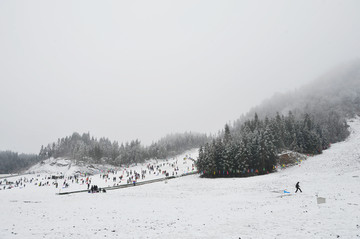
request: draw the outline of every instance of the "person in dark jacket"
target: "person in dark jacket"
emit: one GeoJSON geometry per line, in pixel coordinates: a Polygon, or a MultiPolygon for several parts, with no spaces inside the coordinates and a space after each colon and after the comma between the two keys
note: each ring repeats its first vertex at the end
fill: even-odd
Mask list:
{"type": "Polygon", "coordinates": [[[297,182],[296,185],[296,190],[295,192],[296,194],[299,189],[301,193],[303,191],[300,189],[299,182],[297,182]]]}

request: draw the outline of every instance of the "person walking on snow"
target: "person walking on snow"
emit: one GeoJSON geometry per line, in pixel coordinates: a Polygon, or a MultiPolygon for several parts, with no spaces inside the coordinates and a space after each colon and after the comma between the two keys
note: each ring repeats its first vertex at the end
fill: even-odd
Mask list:
{"type": "Polygon", "coordinates": [[[299,182],[297,182],[296,185],[296,190],[295,192],[296,194],[299,189],[301,193],[303,191],[300,189],[299,182]]]}

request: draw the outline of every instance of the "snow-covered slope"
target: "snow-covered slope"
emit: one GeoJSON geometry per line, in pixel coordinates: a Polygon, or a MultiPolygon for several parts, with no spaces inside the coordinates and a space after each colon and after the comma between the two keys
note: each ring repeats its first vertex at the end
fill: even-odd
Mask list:
{"type": "Polygon", "coordinates": [[[115,167],[111,165],[90,164],[80,163],[76,164],[69,159],[59,158],[56,159],[52,158],[45,160],[35,165],[28,170],[26,174],[11,177],[6,180],[0,180],[0,190],[24,190],[30,192],[36,191],[41,187],[50,187],[49,191],[59,193],[83,190],[87,190],[90,185],[96,185],[102,188],[115,186],[132,183],[135,179],[135,172],[141,177],[136,179],[136,182],[148,181],[149,180],[165,178],[167,176],[180,176],[185,174],[192,173],[196,171],[194,160],[198,157],[198,149],[192,149],[172,158],[166,159],[149,160],[144,163],[133,165],[129,167],[115,167]]]}
{"type": "Polygon", "coordinates": [[[68,159],[64,158],[49,158],[38,163],[27,170],[24,174],[36,174],[40,173],[49,174],[61,174],[67,176],[73,175],[79,173],[95,174],[108,169],[114,168],[114,166],[108,165],[86,164],[80,162],[76,163],[68,159]]]}
{"type": "Polygon", "coordinates": [[[55,187],[28,187],[16,190],[0,190],[0,238],[157,238],[312,238],[360,238],[360,120],[349,122],[352,133],[345,142],[334,144],[321,155],[310,157],[299,165],[281,170],[272,174],[246,178],[233,178],[205,179],[195,175],[170,180],[166,183],[162,182],[93,194],[83,193],[61,196],[55,195],[55,187]],[[295,184],[299,181],[303,192],[294,194],[295,184]],[[323,204],[317,204],[317,197],[323,197],[327,201],[323,204]],[[291,193],[284,193],[285,189],[291,193]]]}
{"type": "MultiPolygon", "coordinates": [[[[99,174],[106,171],[112,170],[118,171],[126,167],[116,167],[112,165],[104,164],[89,164],[82,162],[74,162],[69,159],[65,158],[49,158],[38,163],[30,168],[23,173],[28,174],[37,174],[62,175],[69,176],[77,174],[85,174],[92,175],[99,174]]],[[[168,159],[158,160],[149,160],[142,164],[137,164],[129,167],[128,169],[137,170],[145,169],[147,164],[154,164],[159,163],[163,161],[168,162],[176,161],[178,159],[183,159],[187,156],[197,157],[198,149],[195,149],[184,152],[184,153],[168,159]]]]}

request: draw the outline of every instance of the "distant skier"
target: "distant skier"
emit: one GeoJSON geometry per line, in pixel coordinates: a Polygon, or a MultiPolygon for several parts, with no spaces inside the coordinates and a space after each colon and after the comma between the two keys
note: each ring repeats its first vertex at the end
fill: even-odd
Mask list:
{"type": "Polygon", "coordinates": [[[301,193],[303,191],[300,189],[299,182],[297,182],[296,185],[296,190],[295,192],[296,194],[299,189],[301,193]]]}

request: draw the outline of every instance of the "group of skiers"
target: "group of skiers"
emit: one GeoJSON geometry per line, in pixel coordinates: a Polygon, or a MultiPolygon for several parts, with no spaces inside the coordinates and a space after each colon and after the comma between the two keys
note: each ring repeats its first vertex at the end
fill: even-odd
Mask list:
{"type": "Polygon", "coordinates": [[[101,192],[106,193],[106,189],[105,188],[101,188],[96,185],[92,185],[89,191],[88,189],[89,194],[90,193],[97,193],[101,192]]]}

